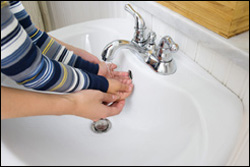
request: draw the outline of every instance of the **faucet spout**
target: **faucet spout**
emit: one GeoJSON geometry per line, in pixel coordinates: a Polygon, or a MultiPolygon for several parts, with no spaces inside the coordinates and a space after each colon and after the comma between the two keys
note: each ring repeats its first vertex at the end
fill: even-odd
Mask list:
{"type": "Polygon", "coordinates": [[[129,43],[131,42],[124,40],[116,40],[111,42],[107,45],[106,45],[102,53],[102,60],[105,61],[110,61],[114,59],[114,54],[117,50],[123,46],[131,44],[129,43]]]}
{"type": "Polygon", "coordinates": [[[138,55],[144,60],[146,59],[145,56],[145,50],[138,47],[129,41],[125,40],[115,40],[106,45],[101,55],[103,61],[108,61],[108,62],[112,61],[115,57],[115,54],[117,50],[122,49],[128,49],[134,53],[138,55]]]}
{"type": "Polygon", "coordinates": [[[121,49],[127,49],[131,51],[134,55],[138,55],[137,56],[142,62],[146,62],[152,68],[157,71],[157,69],[156,68],[159,62],[152,53],[145,49],[146,48],[141,48],[136,45],[135,44],[125,40],[115,40],[108,44],[104,49],[102,53],[102,60],[104,61],[111,62],[115,57],[117,51],[121,49]]]}

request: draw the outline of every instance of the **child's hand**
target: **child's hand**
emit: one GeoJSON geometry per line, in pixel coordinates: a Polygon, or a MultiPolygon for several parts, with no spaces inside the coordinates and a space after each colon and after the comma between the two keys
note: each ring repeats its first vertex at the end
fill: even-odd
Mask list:
{"type": "Polygon", "coordinates": [[[129,79],[129,75],[128,72],[122,72],[114,71],[117,67],[118,66],[112,63],[108,64],[104,62],[100,62],[99,64],[99,68],[98,75],[99,75],[103,76],[107,78],[111,78],[120,80],[129,79]]]}
{"type": "Polygon", "coordinates": [[[109,87],[107,93],[115,94],[120,96],[120,100],[126,99],[132,92],[133,88],[133,85],[131,79],[125,79],[121,81],[114,79],[108,79],[109,85],[109,87]]]}
{"type": "Polygon", "coordinates": [[[119,114],[122,110],[125,104],[125,100],[119,100],[119,96],[101,92],[102,91],[90,90],[83,90],[81,91],[64,95],[68,101],[67,101],[68,103],[66,103],[62,104],[66,106],[71,109],[68,109],[66,114],[74,115],[90,119],[94,121],[98,121],[99,119],[108,117],[113,116],[119,114]],[[105,104],[110,104],[108,103],[112,103],[113,104],[108,106],[105,104]],[[67,105],[69,102],[70,105],[67,105]]]}
{"type": "Polygon", "coordinates": [[[133,87],[132,81],[129,77],[129,73],[128,72],[124,72],[114,71],[117,67],[118,66],[112,63],[110,64],[106,64],[105,62],[101,62],[100,64],[99,62],[99,70],[98,75],[101,75],[107,78],[109,83],[109,87],[107,92],[112,94],[116,94],[120,96],[122,101],[122,99],[125,99],[132,93],[133,87]]]}

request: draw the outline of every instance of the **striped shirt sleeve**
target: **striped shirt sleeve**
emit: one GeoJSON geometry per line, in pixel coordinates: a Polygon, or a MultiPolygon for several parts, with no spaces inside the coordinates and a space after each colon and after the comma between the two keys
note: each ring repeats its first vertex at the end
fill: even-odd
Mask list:
{"type": "Polygon", "coordinates": [[[8,76],[14,80],[18,83],[26,87],[31,88],[38,90],[43,90],[61,92],[73,92],[78,91],[84,89],[93,89],[100,90],[106,92],[108,88],[108,82],[106,78],[88,72],[80,69],[74,68],[68,65],[52,60],[43,54],[41,50],[34,44],[26,32],[23,28],[18,21],[10,11],[9,6],[4,4],[6,2],[1,2],[1,72],[8,76]]]}
{"type": "Polygon", "coordinates": [[[92,73],[97,74],[99,70],[99,65],[87,61],[83,59],[67,49],[52,38],[45,32],[42,31],[35,27],[35,26],[32,22],[30,17],[28,14],[20,1],[10,1],[10,7],[9,7],[11,11],[28,34],[31,39],[32,39],[33,43],[39,47],[44,55],[45,55],[51,59],[58,61],[71,66],[74,67],[79,68],[92,73]]]}

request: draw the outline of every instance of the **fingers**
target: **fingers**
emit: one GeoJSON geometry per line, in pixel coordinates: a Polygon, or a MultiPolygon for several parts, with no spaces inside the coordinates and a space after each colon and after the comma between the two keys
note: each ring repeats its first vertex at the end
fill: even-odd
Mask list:
{"type": "Polygon", "coordinates": [[[112,63],[106,63],[106,64],[110,77],[114,77],[114,71],[117,67],[117,65],[112,63]]]}
{"type": "Polygon", "coordinates": [[[113,70],[117,68],[117,65],[112,63],[110,66],[111,70],[113,70]]]}
{"type": "Polygon", "coordinates": [[[125,79],[121,81],[122,85],[124,89],[123,91],[121,88],[121,92],[125,92],[126,93],[131,92],[133,87],[132,80],[130,79],[125,79]]]}
{"type": "Polygon", "coordinates": [[[132,84],[132,80],[130,79],[125,79],[121,80],[121,83],[128,85],[131,85],[132,84]]]}
{"type": "Polygon", "coordinates": [[[125,100],[121,100],[121,101],[113,103],[113,104],[108,107],[108,116],[112,116],[120,114],[120,113],[125,105],[125,100]]]}
{"type": "Polygon", "coordinates": [[[102,99],[101,98],[102,102],[109,104],[107,103],[110,103],[116,101],[120,99],[120,97],[121,96],[112,94],[104,93],[102,99]]]}
{"type": "Polygon", "coordinates": [[[131,79],[129,77],[129,73],[127,72],[125,72],[113,71],[113,75],[115,79],[120,79],[118,80],[125,79],[131,79]]]}
{"type": "Polygon", "coordinates": [[[129,87],[129,91],[123,92],[118,92],[117,96],[118,94],[120,96],[120,100],[123,100],[130,96],[132,92],[133,88],[133,84],[130,84],[129,87]]]}
{"type": "Polygon", "coordinates": [[[129,74],[128,72],[124,72],[114,71],[117,67],[117,65],[112,63],[108,63],[110,64],[106,64],[108,69],[109,75],[108,77],[115,79],[129,79],[129,74]]]}
{"type": "Polygon", "coordinates": [[[109,85],[107,92],[113,94],[117,94],[119,92],[125,92],[130,91],[130,87],[128,83],[127,85],[127,80],[126,82],[124,81],[122,82],[118,80],[114,79],[108,79],[109,85]]]}
{"type": "MultiPolygon", "coordinates": [[[[131,91],[131,87],[126,83],[122,83],[120,86],[119,92],[127,92],[131,91]]],[[[128,82],[126,80],[123,82],[128,82]]]]}

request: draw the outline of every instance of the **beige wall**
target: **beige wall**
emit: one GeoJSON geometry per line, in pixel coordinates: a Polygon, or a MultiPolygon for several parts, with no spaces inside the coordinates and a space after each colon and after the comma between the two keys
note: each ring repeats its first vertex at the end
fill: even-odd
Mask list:
{"type": "Polygon", "coordinates": [[[46,32],[60,28],[69,25],[92,20],[106,18],[110,18],[114,17],[117,18],[126,16],[125,12],[123,8],[125,2],[119,1],[104,1],[106,2],[98,1],[22,1],[22,3],[28,13],[31,17],[33,23],[42,30],[45,30],[46,32]]]}

